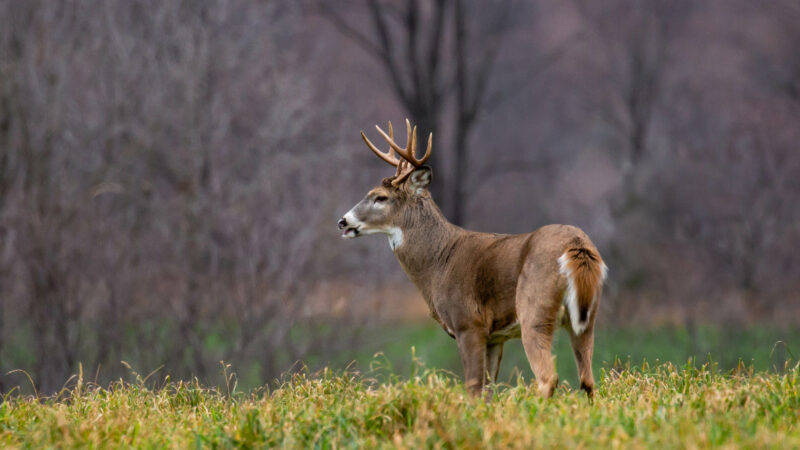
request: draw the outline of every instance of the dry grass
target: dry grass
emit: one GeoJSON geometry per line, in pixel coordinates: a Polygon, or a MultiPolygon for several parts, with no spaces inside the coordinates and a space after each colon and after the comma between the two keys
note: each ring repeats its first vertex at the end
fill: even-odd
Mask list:
{"type": "Polygon", "coordinates": [[[208,389],[197,382],[165,382],[157,388],[138,375],[135,383],[118,382],[103,388],[78,380],[54,398],[7,396],[0,407],[0,447],[44,447],[48,446],[89,447],[265,447],[456,447],[460,448],[611,447],[703,448],[708,447],[800,447],[800,370],[795,366],[780,374],[742,370],[721,374],[706,365],[698,368],[689,363],[680,368],[670,364],[605,371],[593,405],[583,395],[562,384],[553,400],[540,399],[523,383],[516,387],[499,386],[492,403],[468,397],[457,379],[444,372],[422,369],[405,381],[391,375],[380,381],[363,375],[325,370],[315,374],[298,373],[273,386],[247,394],[235,392],[232,376],[229,385],[208,389]]]}

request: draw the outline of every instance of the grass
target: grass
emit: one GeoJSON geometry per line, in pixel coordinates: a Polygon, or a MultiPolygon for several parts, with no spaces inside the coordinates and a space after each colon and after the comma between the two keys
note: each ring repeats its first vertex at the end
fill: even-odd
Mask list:
{"type": "MultiPolygon", "coordinates": [[[[177,337],[176,324],[168,321],[144,321],[136,326],[149,337],[141,342],[141,335],[134,333],[103,361],[98,361],[90,338],[84,339],[85,346],[73,349],[76,363],[60,379],[78,371],[77,361],[81,361],[94,380],[104,385],[128,373],[119,360],[127,361],[134,367],[150,370],[163,365],[162,377],[166,372],[185,380],[197,374],[204,385],[215,385],[222,381],[214,366],[222,358],[235,366],[239,376],[239,386],[244,390],[251,390],[270,382],[277,376],[298,366],[299,357],[313,372],[327,366],[340,371],[346,367],[366,372],[376,353],[382,353],[394,373],[407,374],[412,370],[411,348],[416,347],[416,357],[428,367],[442,369],[461,374],[461,365],[454,340],[430,319],[421,319],[415,323],[398,323],[356,327],[343,323],[314,323],[295,327],[291,345],[263,348],[256,346],[236,356],[235,323],[222,320],[214,324],[204,324],[193,332],[203,337],[203,345],[194,352],[183,352],[181,342],[177,337]],[[348,343],[345,351],[316,350],[305,330],[310,326],[325,329],[325,339],[336,339],[339,333],[346,334],[348,343]],[[262,366],[259,362],[262,351],[269,354],[271,366],[262,366]],[[310,348],[309,352],[302,355],[292,354],[291,348],[310,348]],[[198,366],[207,370],[198,374],[198,366]]],[[[597,378],[600,369],[612,367],[617,359],[637,366],[646,360],[653,364],[665,362],[681,364],[691,358],[700,361],[714,360],[724,370],[735,368],[741,360],[758,370],[780,370],[788,359],[798,360],[792,354],[800,356],[800,328],[777,328],[763,326],[726,328],[701,326],[691,329],[680,327],[644,328],[619,328],[606,326],[597,330],[593,368],[597,378]]],[[[0,356],[0,378],[5,386],[20,385],[19,393],[29,394],[33,391],[22,373],[6,375],[12,369],[23,369],[35,376],[36,347],[29,330],[22,324],[4,345],[0,356]]],[[[520,340],[512,340],[505,345],[500,380],[512,385],[520,374],[527,378],[533,377],[520,340]]],[[[575,385],[578,377],[565,330],[558,330],[553,350],[560,379],[575,385]]],[[[55,387],[51,384],[44,389],[59,389],[60,382],[55,387]]],[[[270,330],[263,330],[261,335],[269,335],[270,330]]],[[[88,330],[84,336],[94,336],[88,330]]]]}
{"type": "Polygon", "coordinates": [[[215,380],[226,380],[215,388],[202,381],[172,381],[161,372],[144,378],[131,369],[126,379],[99,386],[76,375],[59,394],[47,397],[26,395],[26,386],[4,395],[0,404],[0,448],[83,447],[288,447],[292,448],[389,447],[527,448],[536,447],[653,447],[662,448],[749,447],[800,448],[800,372],[792,352],[800,341],[800,330],[767,328],[731,329],[700,327],[691,331],[677,327],[651,330],[599,329],[596,336],[595,369],[598,387],[593,405],[575,389],[577,379],[568,340],[560,330],[553,348],[562,384],[552,400],[539,399],[529,387],[532,376],[519,339],[506,344],[500,383],[491,404],[467,396],[459,380],[461,369],[454,341],[434,325],[397,325],[363,332],[363,346],[351,352],[308,362],[311,367],[264,386],[262,377],[246,368],[238,385],[228,365],[215,380]],[[325,364],[339,369],[311,372],[325,364]],[[699,366],[691,361],[709,361],[699,366]]]}
{"type": "Polygon", "coordinates": [[[690,362],[680,366],[669,363],[601,370],[599,386],[593,404],[582,394],[562,385],[550,401],[536,397],[525,382],[499,386],[491,403],[469,397],[457,379],[445,372],[416,365],[407,380],[381,371],[364,375],[326,370],[313,374],[302,372],[288,377],[271,387],[240,394],[235,388],[234,378],[225,372],[226,384],[214,389],[197,383],[163,381],[157,386],[138,375],[133,383],[118,381],[105,388],[84,382],[80,375],[57,396],[42,399],[31,396],[6,397],[0,407],[0,447],[224,447],[355,448],[368,447],[529,448],[550,446],[588,448],[626,447],[631,448],[800,447],[800,370],[796,365],[777,373],[743,368],[720,372],[713,363],[698,366],[690,362]]]}
{"type": "MultiPolygon", "coordinates": [[[[646,361],[655,364],[669,362],[679,365],[691,359],[698,361],[714,361],[721,370],[731,370],[744,363],[758,371],[781,371],[789,360],[797,360],[791,352],[800,352],[800,329],[793,328],[781,329],[767,327],[727,328],[700,326],[693,330],[679,327],[669,327],[646,329],[624,328],[602,328],[596,331],[594,362],[595,377],[599,376],[601,367],[610,368],[621,361],[638,367],[646,361]]],[[[461,375],[462,370],[455,342],[436,325],[427,324],[413,325],[406,324],[363,332],[370,338],[361,351],[343,355],[339,358],[327,361],[332,367],[343,367],[355,359],[355,367],[366,370],[377,352],[382,353],[394,372],[409,373],[414,363],[410,357],[409,349],[414,346],[416,359],[428,366],[447,370],[461,375]]],[[[529,379],[533,377],[520,340],[506,342],[499,379],[512,385],[520,374],[529,379]]],[[[557,330],[553,351],[560,380],[577,385],[577,373],[568,338],[563,330],[557,330]]]]}

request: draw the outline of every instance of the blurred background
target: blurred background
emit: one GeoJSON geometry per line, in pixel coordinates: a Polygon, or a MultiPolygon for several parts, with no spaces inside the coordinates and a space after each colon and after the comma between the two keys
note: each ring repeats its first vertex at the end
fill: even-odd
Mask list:
{"type": "MultiPolygon", "coordinates": [[[[423,300],[405,277],[382,236],[343,242],[336,227],[338,218],[393,169],[374,156],[362,143],[358,131],[407,117],[433,135],[434,198],[451,221],[482,232],[521,233],[552,222],[579,225],[593,238],[611,270],[601,307],[594,368],[613,365],[615,360],[684,362],[691,355],[732,368],[741,360],[758,368],[781,368],[800,340],[800,1],[564,0],[511,1],[445,0],[208,0],[93,0],[71,1],[0,0],[0,393],[18,385],[30,390],[23,368],[41,392],[56,391],[81,367],[85,377],[103,383],[134,371],[218,383],[223,359],[239,374],[240,386],[264,385],[290,370],[329,366],[366,369],[375,352],[385,352],[380,361],[403,374],[411,365],[412,345],[419,362],[460,372],[455,344],[430,320],[423,300]]],[[[508,344],[500,378],[531,374],[518,341],[508,344]]],[[[563,336],[556,342],[561,379],[574,384],[575,370],[563,336]]]]}

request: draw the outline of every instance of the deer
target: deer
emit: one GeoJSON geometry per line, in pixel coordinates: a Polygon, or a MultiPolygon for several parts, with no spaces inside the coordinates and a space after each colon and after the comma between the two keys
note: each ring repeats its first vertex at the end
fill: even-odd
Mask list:
{"type": "Polygon", "coordinates": [[[581,389],[592,399],[595,385],[592,370],[595,321],[603,286],[608,270],[596,247],[582,230],[574,226],[553,224],[544,226],[526,234],[501,234],[470,231],[448,222],[429,192],[433,171],[425,163],[431,155],[433,136],[430,132],[424,157],[416,158],[417,128],[406,119],[407,139],[405,148],[395,142],[391,121],[388,125],[388,134],[376,125],[377,131],[389,145],[388,151],[379,150],[362,131],[361,138],[378,157],[396,168],[395,176],[384,179],[337,222],[343,238],[350,239],[373,234],[388,234],[389,245],[407,276],[422,294],[432,317],[456,342],[463,367],[465,389],[473,396],[480,395],[490,383],[497,383],[504,342],[520,337],[535,379],[537,394],[547,398],[552,396],[558,384],[552,353],[553,336],[559,325],[567,329],[578,371],[581,389]]]}

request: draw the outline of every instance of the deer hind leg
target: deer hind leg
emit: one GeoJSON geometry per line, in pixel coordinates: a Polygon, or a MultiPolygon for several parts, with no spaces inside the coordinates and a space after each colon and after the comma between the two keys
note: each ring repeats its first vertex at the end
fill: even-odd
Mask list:
{"type": "Polygon", "coordinates": [[[487,369],[490,382],[495,383],[497,382],[498,375],[503,352],[503,343],[496,343],[494,344],[489,344],[486,349],[487,359],[486,357],[487,365],[487,369]]]}
{"type": "Polygon", "coordinates": [[[559,304],[552,301],[546,296],[532,296],[528,299],[523,298],[526,313],[520,319],[522,343],[537,382],[539,394],[547,398],[552,396],[558,383],[558,377],[556,373],[552,353],[552,347],[553,335],[556,328],[556,321],[559,304]]]}
{"type": "Polygon", "coordinates": [[[569,331],[571,343],[577,366],[580,382],[580,387],[586,392],[588,397],[592,400],[595,383],[593,378],[592,363],[594,336],[594,326],[593,322],[580,334],[575,334],[571,327],[567,327],[569,331]]]}
{"type": "MultiPolygon", "coordinates": [[[[485,350],[486,352],[486,370],[485,379],[490,383],[496,383],[498,377],[499,369],[503,351],[503,343],[493,343],[487,345],[485,350]]],[[[491,401],[493,396],[493,389],[486,390],[485,397],[486,401],[491,401]]]]}

